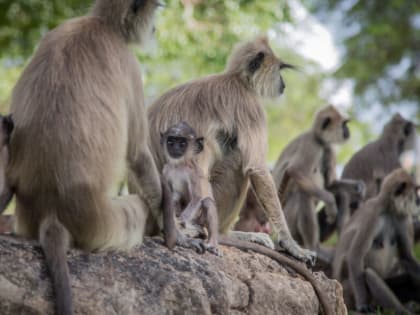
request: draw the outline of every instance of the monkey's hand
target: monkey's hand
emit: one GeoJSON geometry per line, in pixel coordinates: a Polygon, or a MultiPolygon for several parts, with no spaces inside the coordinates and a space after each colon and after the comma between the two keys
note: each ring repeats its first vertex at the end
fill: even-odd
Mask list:
{"type": "Polygon", "coordinates": [[[327,223],[332,224],[336,221],[337,214],[338,212],[336,203],[333,197],[332,200],[332,201],[327,203],[325,208],[327,219],[327,223]]]}
{"type": "Polygon", "coordinates": [[[317,256],[316,252],[302,248],[290,237],[282,239],[280,239],[278,243],[279,243],[280,249],[282,249],[297,259],[303,262],[312,267],[315,265],[317,256]]]}

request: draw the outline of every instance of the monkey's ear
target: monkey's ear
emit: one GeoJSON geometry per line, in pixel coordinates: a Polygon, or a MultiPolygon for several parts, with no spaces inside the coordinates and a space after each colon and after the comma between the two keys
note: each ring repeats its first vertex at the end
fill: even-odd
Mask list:
{"type": "Polygon", "coordinates": [[[261,65],[263,61],[265,56],[264,52],[259,52],[251,61],[248,66],[248,69],[251,74],[255,73],[259,68],[261,65]]]}
{"type": "Polygon", "coordinates": [[[413,127],[413,124],[410,122],[409,122],[405,124],[404,129],[404,134],[405,136],[409,136],[412,131],[413,127]]]}
{"type": "Polygon", "coordinates": [[[200,138],[196,138],[195,143],[196,141],[196,152],[197,154],[203,151],[204,147],[204,138],[202,137],[198,137],[200,138]]]}
{"type": "Polygon", "coordinates": [[[326,117],[323,121],[321,127],[322,130],[324,130],[329,126],[331,122],[331,118],[330,117],[326,117]]]}
{"type": "Polygon", "coordinates": [[[406,182],[402,182],[404,183],[400,183],[395,190],[394,195],[397,196],[401,195],[404,191],[405,190],[407,185],[406,182]]]}
{"type": "Polygon", "coordinates": [[[13,131],[14,127],[14,122],[10,113],[9,115],[5,116],[4,115],[3,122],[3,127],[5,131],[9,134],[13,131]]]}

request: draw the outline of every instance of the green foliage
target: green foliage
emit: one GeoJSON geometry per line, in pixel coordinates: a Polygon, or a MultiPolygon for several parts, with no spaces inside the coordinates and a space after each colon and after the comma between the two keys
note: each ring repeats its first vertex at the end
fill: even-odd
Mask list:
{"type": "Polygon", "coordinates": [[[382,104],[397,104],[410,103],[418,108],[420,95],[420,1],[393,0],[387,1],[376,0],[372,1],[355,1],[348,7],[351,1],[341,0],[331,0],[325,1],[319,0],[317,1],[305,1],[313,4],[312,8],[320,14],[325,14],[342,11],[343,21],[343,26],[353,31],[344,40],[345,53],[343,61],[336,73],[336,77],[343,79],[352,77],[355,81],[355,93],[360,96],[359,100],[369,107],[375,102],[382,104]]]}

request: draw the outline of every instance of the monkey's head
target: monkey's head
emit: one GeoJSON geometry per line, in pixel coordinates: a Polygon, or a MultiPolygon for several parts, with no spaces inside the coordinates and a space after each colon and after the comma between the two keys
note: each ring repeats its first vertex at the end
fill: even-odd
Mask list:
{"type": "Polygon", "coordinates": [[[154,20],[155,11],[159,6],[163,6],[160,0],[96,0],[92,10],[92,15],[100,17],[105,21],[108,26],[115,30],[129,43],[134,43],[138,44],[142,43],[153,35],[155,31],[154,20]]]}
{"type": "Polygon", "coordinates": [[[401,115],[397,113],[391,119],[383,128],[382,137],[389,139],[395,139],[398,146],[398,149],[400,153],[407,150],[413,150],[415,146],[416,132],[416,124],[411,121],[404,119],[401,115]]]}
{"type": "Polygon", "coordinates": [[[415,211],[416,207],[417,195],[417,188],[412,177],[404,169],[400,168],[393,171],[388,175],[385,178],[382,184],[380,194],[383,198],[387,198],[390,202],[391,210],[400,215],[406,215],[411,214],[415,211]]]}
{"type": "Polygon", "coordinates": [[[2,146],[7,145],[9,144],[9,140],[12,132],[14,128],[14,122],[11,115],[8,115],[4,116],[0,115],[1,130],[0,139],[2,146]]]}
{"type": "Polygon", "coordinates": [[[350,138],[350,133],[349,129],[347,125],[349,120],[342,115],[334,106],[329,105],[317,112],[313,126],[313,130],[317,139],[322,143],[340,143],[345,141],[350,138]]]}
{"type": "Polygon", "coordinates": [[[266,37],[260,37],[252,41],[240,44],[235,47],[227,63],[226,72],[238,75],[248,89],[250,89],[260,96],[269,97],[276,97],[282,94],[285,88],[285,85],[281,75],[281,69],[294,68],[292,65],[282,62],[273,52],[266,37]]]}
{"type": "Polygon", "coordinates": [[[191,158],[202,151],[204,147],[204,141],[203,137],[197,137],[195,131],[189,124],[185,122],[181,122],[169,128],[163,133],[161,133],[161,144],[165,153],[166,157],[168,161],[183,160],[191,158]]]}

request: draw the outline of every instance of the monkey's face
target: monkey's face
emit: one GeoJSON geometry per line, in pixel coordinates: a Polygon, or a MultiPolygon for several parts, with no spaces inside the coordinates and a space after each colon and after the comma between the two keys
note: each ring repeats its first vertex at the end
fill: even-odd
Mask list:
{"type": "Polygon", "coordinates": [[[283,62],[276,56],[269,45],[267,38],[257,38],[256,40],[237,46],[232,54],[228,63],[227,70],[233,72],[240,73],[245,84],[250,86],[253,91],[260,96],[267,97],[276,97],[282,94],[285,89],[285,84],[281,75],[281,70],[289,68],[294,68],[293,66],[283,62]]]}
{"type": "Polygon", "coordinates": [[[181,122],[171,127],[163,134],[161,134],[161,143],[163,147],[165,152],[171,160],[172,159],[190,158],[194,155],[200,153],[203,149],[204,145],[204,141],[203,137],[196,137],[195,131],[189,124],[185,122],[181,122]]]}
{"type": "Polygon", "coordinates": [[[168,136],[166,139],[165,147],[166,145],[166,150],[170,158],[174,159],[178,159],[184,156],[187,151],[189,146],[189,142],[187,138],[183,137],[175,136],[168,136]]]}
{"type": "Polygon", "coordinates": [[[401,169],[397,169],[392,172],[385,179],[381,190],[381,194],[385,195],[391,199],[393,207],[397,215],[409,215],[413,214],[416,208],[417,194],[417,188],[413,180],[409,174],[405,170],[401,169]]]}
{"type": "Polygon", "coordinates": [[[401,152],[409,150],[413,150],[415,146],[416,134],[416,124],[411,121],[405,119],[399,114],[395,114],[391,119],[384,127],[383,133],[386,137],[397,138],[398,144],[398,150],[401,152]]]}
{"type": "Polygon", "coordinates": [[[315,128],[318,135],[323,142],[328,143],[342,143],[350,138],[350,131],[348,125],[349,120],[343,117],[333,106],[329,105],[329,106],[319,112],[316,118],[315,123],[315,128]]]}

